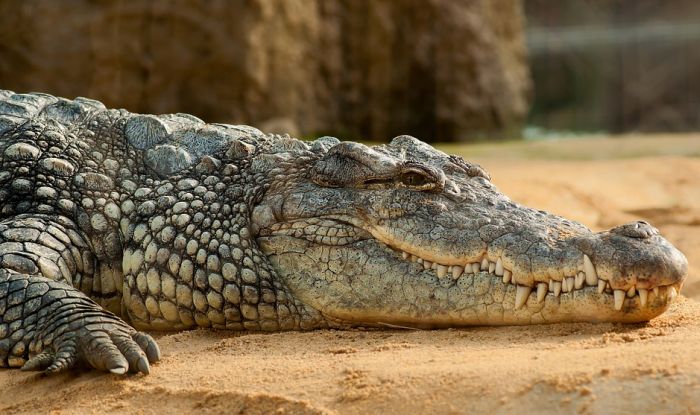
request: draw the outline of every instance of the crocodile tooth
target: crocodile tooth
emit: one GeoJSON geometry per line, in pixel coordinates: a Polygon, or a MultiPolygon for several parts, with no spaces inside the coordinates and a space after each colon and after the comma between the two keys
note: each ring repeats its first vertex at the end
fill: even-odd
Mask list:
{"type": "Polygon", "coordinates": [[[558,297],[560,294],[562,290],[562,282],[558,281],[554,281],[553,284],[554,291],[553,289],[553,291],[554,295],[558,297]]]}
{"type": "Polygon", "coordinates": [[[567,277],[566,280],[568,287],[568,291],[571,292],[574,290],[575,282],[575,278],[573,277],[567,277]]]}
{"type": "Polygon", "coordinates": [[[670,288],[669,286],[667,293],[667,297],[668,301],[672,301],[676,298],[677,294],[676,288],[672,286],[670,288]]]}
{"type": "Polygon", "coordinates": [[[646,289],[638,289],[639,299],[640,297],[640,302],[641,306],[645,306],[647,304],[648,294],[648,290],[646,289]]]}
{"type": "Polygon", "coordinates": [[[586,284],[590,286],[596,286],[598,283],[599,279],[596,275],[592,275],[592,273],[590,276],[584,272],[583,274],[584,274],[586,284]]]}
{"type": "Polygon", "coordinates": [[[423,266],[426,270],[431,268],[432,266],[432,262],[427,260],[423,260],[423,266]]]}
{"type": "Polygon", "coordinates": [[[419,257],[418,257],[416,261],[417,263],[421,264],[423,263],[423,259],[419,257]]]}
{"type": "Polygon", "coordinates": [[[510,270],[504,270],[503,276],[502,278],[502,282],[505,284],[509,283],[511,280],[511,278],[512,274],[510,270]]]}
{"type": "Polygon", "coordinates": [[[656,286],[653,288],[653,292],[655,296],[658,296],[659,294],[659,288],[660,287],[656,286]]]}
{"type": "Polygon", "coordinates": [[[586,280],[589,285],[594,285],[594,281],[598,278],[596,270],[590,259],[588,255],[584,254],[583,261],[584,262],[583,266],[586,277],[586,280]]]}
{"type": "Polygon", "coordinates": [[[404,251],[402,251],[402,257],[405,261],[409,256],[410,254],[404,251]]]}
{"type": "Polygon", "coordinates": [[[532,290],[532,287],[520,285],[516,285],[516,290],[515,309],[517,310],[521,308],[526,302],[532,290]]]}
{"type": "Polygon", "coordinates": [[[578,272],[575,277],[575,281],[574,288],[577,289],[581,289],[583,286],[584,281],[585,283],[585,274],[582,272],[578,272]]]}
{"type": "Polygon", "coordinates": [[[480,267],[479,263],[475,263],[477,262],[471,264],[471,269],[472,273],[476,274],[480,272],[480,267]]]}
{"type": "Polygon", "coordinates": [[[494,273],[496,266],[497,265],[493,262],[490,262],[489,265],[488,272],[492,274],[494,273]]]}
{"type": "Polygon", "coordinates": [[[442,278],[447,274],[448,268],[447,266],[441,264],[437,266],[437,276],[440,278],[442,278]]]}
{"type": "Polygon", "coordinates": [[[633,296],[637,293],[636,292],[635,286],[631,286],[626,293],[627,297],[630,298],[635,297],[633,296]]]}
{"type": "Polygon", "coordinates": [[[484,271],[488,270],[489,266],[489,262],[487,258],[484,257],[481,262],[480,270],[484,271]]]}
{"type": "Polygon", "coordinates": [[[434,262],[431,265],[431,269],[436,270],[437,270],[437,268],[439,264],[434,262]]]}
{"type": "Polygon", "coordinates": [[[501,258],[498,258],[495,267],[495,275],[499,276],[503,276],[504,272],[504,270],[501,258]]]}
{"type": "Polygon", "coordinates": [[[456,265],[452,267],[452,277],[455,281],[456,280],[461,276],[464,271],[464,268],[460,266],[456,265]]]}
{"type": "Polygon", "coordinates": [[[537,302],[541,304],[544,300],[547,293],[548,288],[548,284],[546,283],[538,283],[537,290],[537,302]]]}
{"type": "Polygon", "coordinates": [[[565,276],[562,281],[562,292],[567,293],[569,292],[568,281],[568,280],[565,276]]]}
{"type": "Polygon", "coordinates": [[[599,279],[597,285],[597,290],[598,294],[602,294],[604,292],[607,282],[601,279],[599,279]]]}
{"type": "Polygon", "coordinates": [[[614,291],[614,306],[615,310],[621,310],[622,308],[625,297],[625,292],[626,291],[617,289],[615,290],[614,291]]]}

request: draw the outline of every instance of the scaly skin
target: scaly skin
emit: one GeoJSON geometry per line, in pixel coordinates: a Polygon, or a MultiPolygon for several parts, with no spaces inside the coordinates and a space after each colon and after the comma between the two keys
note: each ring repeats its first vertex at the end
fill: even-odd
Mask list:
{"type": "Polygon", "coordinates": [[[638,222],[597,233],[566,219],[520,206],[498,192],[483,169],[407,136],[396,137],[390,144],[371,148],[326,137],[307,143],[287,137],[265,135],[252,127],[209,124],[185,114],[154,116],[107,109],[98,102],[81,98],[70,101],[42,94],[17,94],[0,90],[0,365],[55,373],[82,363],[115,373],[146,372],[161,353],[151,337],[135,330],[177,330],[198,327],[272,331],[393,324],[428,328],[480,324],[524,324],[573,321],[646,321],[667,310],[687,272],[687,260],[648,223],[638,222]]]}

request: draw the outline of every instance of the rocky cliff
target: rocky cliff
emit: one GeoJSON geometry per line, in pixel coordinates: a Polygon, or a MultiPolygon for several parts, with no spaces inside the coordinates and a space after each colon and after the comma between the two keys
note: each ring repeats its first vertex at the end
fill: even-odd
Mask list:
{"type": "Polygon", "coordinates": [[[81,95],[103,100],[106,105],[153,113],[190,112],[208,121],[252,124],[274,132],[285,131],[304,136],[326,134],[380,140],[407,133],[432,141],[516,135],[526,114],[530,87],[523,38],[523,15],[519,0],[304,0],[190,1],[142,0],[99,2],[84,0],[27,0],[0,2],[0,87],[20,91],[42,91],[69,97],[81,95]]]}

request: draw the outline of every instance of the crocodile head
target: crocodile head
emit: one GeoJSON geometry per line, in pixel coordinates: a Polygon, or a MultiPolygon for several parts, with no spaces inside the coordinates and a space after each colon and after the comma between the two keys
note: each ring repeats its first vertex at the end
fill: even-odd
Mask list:
{"type": "Polygon", "coordinates": [[[350,324],[391,324],[420,327],[438,327],[480,324],[524,324],[573,321],[602,321],[633,322],[646,321],[664,312],[678,293],[687,271],[687,259],[646,222],[635,222],[597,233],[580,224],[543,211],[520,206],[498,191],[482,167],[441,152],[409,136],[396,137],[390,144],[370,148],[362,144],[321,140],[314,144],[315,151],[287,152],[266,165],[272,183],[253,213],[253,228],[259,244],[279,274],[299,300],[323,313],[328,319],[350,324]]]}

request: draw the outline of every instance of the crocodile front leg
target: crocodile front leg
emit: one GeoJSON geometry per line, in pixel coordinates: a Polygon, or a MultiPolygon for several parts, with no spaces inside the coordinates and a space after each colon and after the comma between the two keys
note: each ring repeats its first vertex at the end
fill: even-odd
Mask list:
{"type": "Polygon", "coordinates": [[[45,217],[23,217],[0,222],[0,367],[21,367],[25,370],[43,370],[47,373],[57,373],[83,363],[95,368],[121,374],[127,371],[149,373],[149,364],[158,360],[161,354],[155,342],[149,335],[138,332],[112,313],[104,309],[72,285],[81,279],[69,274],[78,266],[66,265],[64,259],[70,259],[70,242],[75,236],[58,223],[48,223],[45,217]]]}
{"type": "Polygon", "coordinates": [[[23,275],[0,269],[0,365],[7,367],[20,367],[24,370],[43,370],[47,373],[57,373],[71,368],[81,361],[94,368],[124,375],[127,371],[149,373],[149,362],[156,362],[160,357],[158,346],[149,335],[138,332],[111,313],[104,310],[88,297],[66,284],[39,277],[23,275]]]}

